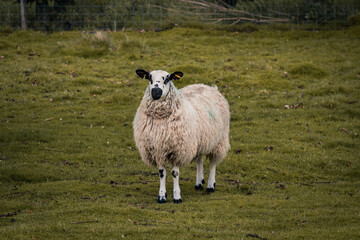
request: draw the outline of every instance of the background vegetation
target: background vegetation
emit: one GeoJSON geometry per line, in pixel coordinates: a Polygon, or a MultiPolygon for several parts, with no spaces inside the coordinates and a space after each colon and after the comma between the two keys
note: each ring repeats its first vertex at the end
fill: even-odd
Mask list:
{"type": "MultiPolygon", "coordinates": [[[[206,26],[197,25],[197,29],[177,27],[163,32],[144,32],[128,31],[112,33],[79,31],[59,32],[49,34],[32,31],[12,31],[7,28],[1,31],[0,44],[0,239],[166,239],[170,238],[193,239],[359,239],[360,163],[359,139],[360,125],[360,59],[360,26],[334,31],[284,31],[282,27],[273,26],[245,25],[233,32],[228,29],[209,30],[206,26]],[[231,150],[217,172],[217,191],[212,194],[195,191],[195,164],[181,169],[182,205],[174,205],[170,196],[168,204],[160,205],[156,203],[159,181],[158,172],[142,163],[132,138],[132,120],[148,83],[138,78],[134,71],[138,68],[184,72],[184,77],[175,83],[178,88],[194,83],[216,84],[229,102],[231,110],[231,150]]],[[[171,179],[168,179],[168,191],[171,192],[171,179]]]]}
{"type": "MultiPolygon", "coordinates": [[[[327,25],[331,28],[339,28],[349,25],[349,17],[358,14],[360,7],[359,0],[274,0],[270,1],[264,0],[227,0],[223,1],[201,0],[190,1],[186,0],[131,0],[93,0],[89,1],[79,0],[68,0],[64,1],[54,0],[26,0],[28,24],[30,29],[48,31],[93,29],[114,30],[128,29],[165,30],[177,26],[187,26],[195,22],[199,22],[211,24],[237,24],[250,23],[267,24],[277,22],[296,24],[300,28],[308,28],[311,24],[318,28],[327,25]]],[[[13,28],[21,28],[21,18],[19,1],[9,0],[2,0],[0,4],[0,24],[9,26],[13,28]]],[[[290,27],[286,23],[284,27],[290,27]]]]}

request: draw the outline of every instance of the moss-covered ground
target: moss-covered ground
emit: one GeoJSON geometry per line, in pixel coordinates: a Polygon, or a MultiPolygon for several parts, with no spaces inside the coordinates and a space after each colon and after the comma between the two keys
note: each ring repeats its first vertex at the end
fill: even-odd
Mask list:
{"type": "MultiPolygon", "coordinates": [[[[111,33],[63,32],[47,34],[29,31],[1,32],[0,41],[0,239],[304,239],[360,239],[360,204],[360,27],[353,27],[343,30],[306,31],[300,30],[281,31],[274,28],[262,28],[249,32],[232,32],[220,30],[177,28],[162,32],[123,32],[111,33]],[[144,165],[135,147],[132,132],[132,120],[148,83],[136,76],[135,71],[138,67],[150,70],[182,71],[185,76],[174,84],[179,88],[194,83],[215,84],[228,100],[231,108],[231,151],[217,169],[217,188],[215,193],[198,192],[194,190],[196,169],[195,163],[181,169],[182,204],[173,204],[171,194],[166,205],[156,203],[159,184],[157,170],[144,165]]],[[[168,177],[168,192],[172,193],[172,179],[168,177]]],[[[209,166],[205,164],[206,174],[209,166]]]]}

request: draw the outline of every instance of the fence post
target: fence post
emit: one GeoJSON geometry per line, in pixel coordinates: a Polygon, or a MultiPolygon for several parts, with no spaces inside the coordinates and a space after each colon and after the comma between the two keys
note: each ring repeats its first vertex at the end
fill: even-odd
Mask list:
{"type": "Polygon", "coordinates": [[[117,16],[118,14],[117,1],[115,1],[115,5],[113,6],[114,12],[114,16],[115,14],[114,19],[114,27],[113,31],[116,32],[117,30],[117,16]]]}
{"type": "Polygon", "coordinates": [[[26,30],[28,29],[27,18],[27,17],[26,0],[20,0],[21,10],[21,28],[26,30]]]}

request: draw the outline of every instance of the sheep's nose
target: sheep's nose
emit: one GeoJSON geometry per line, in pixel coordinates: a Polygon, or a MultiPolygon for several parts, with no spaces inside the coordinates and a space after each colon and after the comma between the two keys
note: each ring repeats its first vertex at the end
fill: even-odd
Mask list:
{"type": "Polygon", "coordinates": [[[159,88],[153,88],[151,91],[152,98],[155,100],[157,100],[161,98],[162,94],[162,90],[159,88]]]}

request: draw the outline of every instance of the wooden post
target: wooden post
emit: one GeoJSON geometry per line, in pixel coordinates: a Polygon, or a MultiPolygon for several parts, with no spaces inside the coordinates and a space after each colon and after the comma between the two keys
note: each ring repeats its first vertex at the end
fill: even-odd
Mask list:
{"type": "Polygon", "coordinates": [[[20,0],[21,10],[21,28],[26,30],[28,29],[27,20],[27,15],[26,4],[26,0],[20,0]]]}

